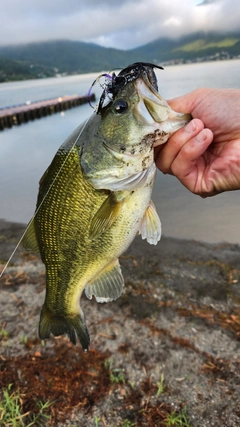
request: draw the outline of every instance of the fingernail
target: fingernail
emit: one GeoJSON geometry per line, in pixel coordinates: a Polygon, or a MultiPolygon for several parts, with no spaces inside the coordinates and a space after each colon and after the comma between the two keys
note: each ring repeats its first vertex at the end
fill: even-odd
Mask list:
{"type": "Polygon", "coordinates": [[[196,130],[196,126],[194,120],[191,120],[190,122],[185,125],[185,130],[190,133],[195,132],[196,130]]]}
{"type": "Polygon", "coordinates": [[[194,138],[198,141],[196,142],[203,142],[207,137],[207,133],[205,129],[204,129],[194,138]]]}

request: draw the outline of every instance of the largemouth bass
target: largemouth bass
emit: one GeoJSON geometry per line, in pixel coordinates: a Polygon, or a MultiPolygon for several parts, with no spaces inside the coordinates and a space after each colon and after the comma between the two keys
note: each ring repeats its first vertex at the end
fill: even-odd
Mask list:
{"type": "Polygon", "coordinates": [[[36,210],[23,239],[23,245],[28,249],[39,252],[46,269],[46,295],[40,318],[39,335],[42,340],[48,338],[52,332],[55,337],[66,333],[74,345],[77,336],[84,350],[88,351],[90,340],[83,313],[80,307],[80,299],[83,289],[90,300],[94,296],[98,302],[106,302],[116,300],[122,293],[124,282],[118,258],[128,247],[138,232],[151,244],[157,244],[161,235],[161,225],[151,197],[156,171],[154,160],[154,146],[166,142],[169,136],[188,122],[191,117],[174,112],[157,91],[157,80],[151,64],[137,63],[122,70],[118,75],[107,75],[104,90],[97,109],[87,121],[75,130],[57,152],[52,162],[40,180],[36,210]]]}

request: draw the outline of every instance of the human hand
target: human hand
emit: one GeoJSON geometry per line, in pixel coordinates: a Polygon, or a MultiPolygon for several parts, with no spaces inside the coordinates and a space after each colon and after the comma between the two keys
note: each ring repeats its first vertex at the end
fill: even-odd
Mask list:
{"type": "Polygon", "coordinates": [[[209,197],[224,191],[240,189],[240,90],[224,89],[198,89],[188,94],[177,98],[167,102],[173,110],[183,113],[191,113],[193,120],[169,138],[166,144],[156,147],[155,152],[155,159],[157,167],[164,173],[172,174],[176,176],[190,191],[203,197],[209,197]]]}

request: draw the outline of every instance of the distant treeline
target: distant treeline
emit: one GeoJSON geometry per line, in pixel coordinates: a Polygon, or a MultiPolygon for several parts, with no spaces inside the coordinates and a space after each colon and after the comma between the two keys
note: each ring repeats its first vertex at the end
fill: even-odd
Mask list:
{"type": "Polygon", "coordinates": [[[34,79],[44,77],[51,77],[56,75],[55,71],[49,67],[37,65],[32,65],[27,61],[21,61],[11,60],[4,58],[0,58],[0,83],[2,82],[19,80],[23,80],[34,79]]]}
{"type": "Polygon", "coordinates": [[[176,40],[165,38],[160,38],[152,42],[135,49],[129,50],[122,50],[111,48],[106,48],[90,43],[79,42],[62,40],[11,46],[4,46],[0,47],[0,82],[15,80],[49,77],[57,75],[72,74],[78,74],[122,68],[133,62],[141,61],[152,62],[157,64],[172,63],[180,63],[219,59],[227,59],[235,57],[240,57],[240,33],[217,34],[213,33],[196,33],[176,40]]]}

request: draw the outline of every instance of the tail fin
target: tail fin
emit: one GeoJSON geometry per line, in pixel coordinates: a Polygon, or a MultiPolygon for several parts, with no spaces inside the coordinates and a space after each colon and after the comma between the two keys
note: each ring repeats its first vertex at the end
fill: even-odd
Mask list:
{"type": "Polygon", "coordinates": [[[43,305],[40,318],[39,329],[39,335],[40,339],[44,339],[49,338],[51,333],[55,336],[62,335],[66,333],[73,344],[76,345],[76,334],[80,342],[84,351],[87,352],[90,344],[90,339],[88,331],[84,320],[83,315],[78,314],[73,317],[54,314],[44,305],[43,305]]]}

